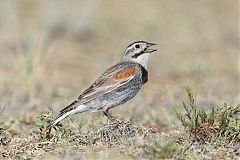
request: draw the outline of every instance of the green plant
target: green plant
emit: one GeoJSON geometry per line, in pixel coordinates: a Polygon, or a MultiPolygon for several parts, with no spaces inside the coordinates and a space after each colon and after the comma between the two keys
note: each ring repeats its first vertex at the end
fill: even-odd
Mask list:
{"type": "Polygon", "coordinates": [[[214,137],[219,138],[223,138],[229,141],[235,141],[239,142],[240,140],[240,105],[235,106],[231,106],[226,104],[225,103],[223,107],[219,106],[216,106],[212,107],[211,111],[201,108],[203,109],[197,109],[197,108],[193,94],[192,90],[189,86],[186,89],[189,101],[189,103],[183,101],[182,104],[185,114],[181,114],[180,112],[176,111],[176,116],[186,130],[192,135],[193,135],[194,140],[201,141],[208,141],[214,137]]]}

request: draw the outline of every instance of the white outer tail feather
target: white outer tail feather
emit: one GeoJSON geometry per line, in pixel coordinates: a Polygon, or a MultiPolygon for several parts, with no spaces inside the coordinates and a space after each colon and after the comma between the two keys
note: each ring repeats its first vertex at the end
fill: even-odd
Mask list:
{"type": "Polygon", "coordinates": [[[53,121],[49,126],[50,128],[53,127],[62,120],[68,117],[68,116],[83,112],[87,111],[89,109],[84,105],[80,105],[78,106],[74,109],[65,113],[53,121]]]}

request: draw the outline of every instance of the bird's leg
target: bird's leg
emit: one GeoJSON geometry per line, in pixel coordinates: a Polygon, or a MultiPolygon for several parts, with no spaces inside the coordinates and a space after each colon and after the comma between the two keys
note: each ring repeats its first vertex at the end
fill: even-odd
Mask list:
{"type": "Polygon", "coordinates": [[[109,120],[114,121],[115,119],[112,115],[112,114],[108,112],[110,110],[108,109],[106,110],[105,111],[104,109],[103,114],[108,117],[109,120]]]}

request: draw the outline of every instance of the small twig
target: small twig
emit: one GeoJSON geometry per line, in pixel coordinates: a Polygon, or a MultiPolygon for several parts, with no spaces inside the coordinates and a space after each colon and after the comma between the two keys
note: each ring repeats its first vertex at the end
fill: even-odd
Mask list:
{"type": "Polygon", "coordinates": [[[76,122],[69,117],[68,117],[73,124],[74,124],[77,129],[78,129],[79,133],[81,133],[81,129],[80,128],[76,123],[76,122]]]}
{"type": "Polygon", "coordinates": [[[3,102],[0,109],[0,113],[2,111],[5,104],[4,102],[3,102]]]}
{"type": "Polygon", "coordinates": [[[197,101],[197,97],[198,91],[197,93],[198,89],[199,77],[198,77],[200,73],[200,69],[201,69],[200,63],[199,63],[197,72],[196,76],[195,87],[195,97],[194,98],[196,103],[197,101]]]}
{"type": "Polygon", "coordinates": [[[21,147],[20,150],[22,150],[28,147],[39,145],[43,145],[55,143],[62,143],[60,142],[53,142],[49,141],[45,141],[43,142],[31,142],[24,144],[22,144],[24,145],[19,147],[21,147]]]}

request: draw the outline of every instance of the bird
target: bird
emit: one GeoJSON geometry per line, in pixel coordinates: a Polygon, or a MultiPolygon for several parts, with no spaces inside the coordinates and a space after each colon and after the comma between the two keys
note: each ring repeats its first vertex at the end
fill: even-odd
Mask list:
{"type": "Polygon", "coordinates": [[[60,111],[59,115],[52,121],[47,125],[47,130],[49,130],[55,126],[61,121],[67,117],[75,114],[89,111],[94,112],[102,110],[104,115],[110,120],[114,120],[115,118],[109,111],[109,110],[126,102],[133,98],[139,92],[142,87],[148,80],[148,71],[147,67],[149,55],[154,52],[158,50],[149,48],[157,44],[144,41],[137,41],[132,43],[127,46],[122,57],[119,62],[115,64],[110,67],[88,88],[74,101],[60,111]]]}

